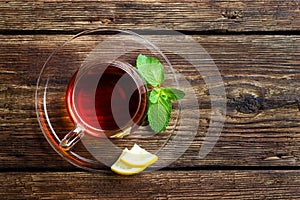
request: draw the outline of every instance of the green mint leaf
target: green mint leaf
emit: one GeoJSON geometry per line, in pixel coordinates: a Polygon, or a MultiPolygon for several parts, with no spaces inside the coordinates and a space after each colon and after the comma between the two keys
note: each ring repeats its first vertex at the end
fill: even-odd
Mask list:
{"type": "Polygon", "coordinates": [[[162,105],[166,110],[166,111],[171,112],[172,106],[171,100],[168,95],[167,93],[167,95],[163,93],[164,88],[155,88],[157,89],[153,89],[150,93],[149,97],[149,101],[153,104],[158,103],[162,105]]]}
{"type": "MultiPolygon", "coordinates": [[[[165,99],[160,96],[158,96],[157,103],[152,103],[151,100],[149,104],[148,115],[148,119],[150,127],[156,132],[158,133],[165,130],[169,123],[171,116],[172,104],[170,100],[169,99],[165,99]]],[[[160,91],[157,92],[160,93],[160,91]]]]}
{"type": "Polygon", "coordinates": [[[158,133],[165,130],[169,123],[170,118],[170,114],[165,108],[162,104],[158,103],[154,104],[151,104],[148,111],[148,116],[149,124],[154,131],[158,133]]]}
{"type": "Polygon", "coordinates": [[[159,86],[164,80],[164,68],[162,64],[158,59],[140,54],[137,58],[136,62],[136,66],[140,75],[147,81],[147,83],[155,87],[159,86]]]}
{"type": "Polygon", "coordinates": [[[162,96],[169,99],[170,100],[178,100],[182,99],[185,95],[186,94],[182,91],[174,88],[162,88],[161,95],[162,96]]]}
{"type": "Polygon", "coordinates": [[[167,98],[166,99],[161,96],[158,98],[158,103],[163,106],[166,111],[167,111],[169,115],[171,114],[172,106],[172,105],[171,101],[167,98]]]}
{"type": "Polygon", "coordinates": [[[151,103],[157,103],[161,92],[161,89],[154,89],[150,92],[149,99],[151,103]]]}
{"type": "Polygon", "coordinates": [[[138,69],[140,65],[141,66],[147,64],[148,56],[142,55],[144,54],[139,54],[136,60],[136,66],[138,69]]]}

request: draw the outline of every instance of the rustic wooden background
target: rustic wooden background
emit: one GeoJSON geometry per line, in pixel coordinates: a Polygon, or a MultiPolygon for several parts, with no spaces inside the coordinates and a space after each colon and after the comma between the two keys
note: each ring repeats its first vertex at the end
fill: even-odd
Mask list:
{"type": "MultiPolygon", "coordinates": [[[[227,1],[205,0],[201,1],[159,0],[71,1],[56,0],[40,1],[20,1],[0,0],[0,169],[0,199],[103,199],[107,198],[128,199],[300,199],[300,16],[300,0],[256,1],[252,0],[242,1],[237,0],[227,1]],[[90,173],[72,166],[55,153],[44,138],[37,122],[34,104],[34,96],[37,78],[43,63],[53,49],[74,34],[89,28],[116,28],[125,29],[166,28],[180,31],[191,36],[205,48],[214,60],[220,71],[226,88],[228,103],[228,112],[224,129],[220,138],[212,152],[204,159],[199,159],[197,155],[209,121],[209,110],[203,102],[201,109],[200,130],[193,143],[186,153],[169,167],[156,172],[127,177],[115,175],[105,168],[100,173],[90,173]]],[[[181,70],[186,72],[201,102],[208,99],[208,95],[200,85],[198,78],[182,66],[181,70]]]]}

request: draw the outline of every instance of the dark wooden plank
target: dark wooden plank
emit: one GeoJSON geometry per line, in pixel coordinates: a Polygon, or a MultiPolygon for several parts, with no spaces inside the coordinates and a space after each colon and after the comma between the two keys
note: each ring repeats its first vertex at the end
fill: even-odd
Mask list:
{"type": "Polygon", "coordinates": [[[175,0],[171,2],[167,0],[153,1],[140,0],[100,1],[62,1],[58,0],[54,1],[13,1],[1,0],[0,5],[0,31],[15,30],[61,30],[65,31],[78,30],[97,27],[129,29],[156,28],[163,28],[179,30],[208,31],[218,30],[223,32],[228,31],[287,31],[300,29],[299,0],[256,1],[254,0],[240,1],[212,1],[208,0],[202,1],[189,1],[175,0]]]}
{"type": "Polygon", "coordinates": [[[96,173],[98,174],[79,172],[55,172],[33,173],[20,173],[16,172],[2,173],[0,177],[1,188],[0,189],[0,195],[1,199],[68,199],[72,198],[81,199],[109,199],[113,198],[120,199],[210,199],[300,199],[300,186],[299,171],[158,171],[158,172],[143,174],[135,176],[119,176],[115,175],[110,172],[96,173]]]}
{"type": "MultiPolygon", "coordinates": [[[[244,36],[235,36],[193,36],[209,52],[216,63],[222,75],[228,97],[228,112],[224,129],[220,138],[212,152],[204,159],[198,159],[198,152],[208,128],[210,117],[209,95],[202,79],[193,69],[179,63],[173,65],[189,79],[195,90],[200,102],[201,114],[199,131],[193,143],[185,154],[169,167],[195,167],[205,165],[236,166],[300,166],[300,136],[299,127],[300,121],[299,102],[300,90],[299,45],[300,36],[266,36],[262,35],[244,36]]],[[[62,168],[72,167],[53,151],[44,138],[37,122],[34,105],[35,84],[43,62],[54,47],[70,37],[66,35],[38,35],[34,36],[24,35],[22,36],[0,36],[0,47],[1,51],[0,58],[0,146],[0,168],[4,169],[39,168],[62,168]]],[[[71,54],[78,46],[88,48],[90,43],[83,40],[71,48],[65,56],[78,56],[71,54]]],[[[148,145],[156,148],[158,140],[147,140],[148,145]]],[[[76,59],[82,59],[79,55],[76,59]]],[[[59,111],[53,109],[53,113],[59,111]]]]}

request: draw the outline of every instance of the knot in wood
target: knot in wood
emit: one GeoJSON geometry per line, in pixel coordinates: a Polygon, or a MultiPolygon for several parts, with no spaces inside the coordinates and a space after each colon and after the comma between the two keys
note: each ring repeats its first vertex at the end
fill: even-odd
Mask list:
{"type": "Polygon", "coordinates": [[[231,11],[228,10],[224,11],[221,13],[223,17],[227,18],[228,19],[235,19],[242,18],[243,16],[242,12],[240,11],[231,11]]]}
{"type": "Polygon", "coordinates": [[[235,98],[235,102],[236,110],[239,112],[247,114],[258,112],[258,111],[263,109],[264,101],[264,99],[260,97],[256,97],[249,95],[248,96],[244,96],[240,98],[236,99],[235,98]]]}

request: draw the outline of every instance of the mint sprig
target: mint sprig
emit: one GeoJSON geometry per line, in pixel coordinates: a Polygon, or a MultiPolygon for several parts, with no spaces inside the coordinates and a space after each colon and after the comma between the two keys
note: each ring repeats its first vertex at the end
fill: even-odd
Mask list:
{"type": "Polygon", "coordinates": [[[172,105],[172,101],[180,100],[185,96],[184,92],[178,89],[172,88],[165,88],[161,87],[162,82],[163,83],[165,75],[164,74],[164,68],[162,64],[158,59],[140,54],[137,58],[136,63],[137,70],[141,77],[144,81],[149,92],[147,101],[148,107],[146,115],[147,115],[150,127],[157,133],[164,131],[167,127],[170,121],[171,115],[172,105]]]}

